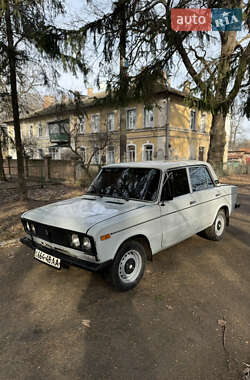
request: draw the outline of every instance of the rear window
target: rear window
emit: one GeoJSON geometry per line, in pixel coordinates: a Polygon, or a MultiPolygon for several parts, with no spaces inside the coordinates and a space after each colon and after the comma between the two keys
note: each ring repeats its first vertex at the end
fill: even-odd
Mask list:
{"type": "Polygon", "coordinates": [[[192,191],[194,192],[207,189],[213,187],[214,185],[210,175],[206,167],[204,166],[199,166],[197,167],[193,167],[189,168],[190,179],[192,187],[192,191]]]}

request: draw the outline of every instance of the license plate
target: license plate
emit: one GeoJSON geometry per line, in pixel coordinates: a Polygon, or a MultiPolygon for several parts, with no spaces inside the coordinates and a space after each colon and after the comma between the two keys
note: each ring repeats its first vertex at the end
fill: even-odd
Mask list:
{"type": "Polygon", "coordinates": [[[40,261],[45,263],[58,269],[60,269],[60,264],[61,260],[60,259],[50,255],[43,252],[38,249],[35,250],[34,258],[35,258],[40,261]]]}

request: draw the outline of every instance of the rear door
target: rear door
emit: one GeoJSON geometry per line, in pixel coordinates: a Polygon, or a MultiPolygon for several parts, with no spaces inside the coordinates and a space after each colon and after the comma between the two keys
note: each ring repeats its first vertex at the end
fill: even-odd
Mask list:
{"type": "MultiPolygon", "coordinates": [[[[160,203],[161,219],[163,235],[162,244],[163,248],[166,248],[179,242],[193,235],[195,230],[193,222],[192,210],[191,208],[193,200],[191,195],[189,182],[186,168],[181,168],[179,169],[172,169],[167,172],[165,176],[162,192],[166,194],[171,191],[173,199],[165,201],[160,203]]],[[[171,197],[166,196],[165,199],[169,199],[171,197]]]]}
{"type": "Polygon", "coordinates": [[[198,166],[189,167],[189,175],[191,187],[193,205],[192,203],[193,215],[193,221],[195,228],[196,232],[200,231],[204,229],[213,223],[215,216],[217,205],[217,197],[219,197],[219,193],[216,189],[211,176],[206,166],[202,165],[196,165],[198,166]]]}

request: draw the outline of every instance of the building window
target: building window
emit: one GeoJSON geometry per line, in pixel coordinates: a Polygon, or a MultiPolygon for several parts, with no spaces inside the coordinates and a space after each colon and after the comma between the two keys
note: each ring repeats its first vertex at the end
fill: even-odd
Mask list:
{"type": "Polygon", "coordinates": [[[128,145],[127,148],[127,161],[130,162],[135,162],[136,160],[136,149],[135,145],[128,145]]]}
{"type": "Polygon", "coordinates": [[[144,147],[143,153],[143,157],[144,161],[149,161],[153,160],[153,145],[151,144],[145,144],[144,147]]]}
{"type": "Polygon", "coordinates": [[[44,158],[43,157],[43,149],[42,148],[38,149],[39,160],[40,159],[44,158]]]}
{"type": "Polygon", "coordinates": [[[44,136],[43,135],[43,128],[41,124],[39,124],[39,130],[38,128],[39,136],[40,137],[44,136]]]}
{"type": "Polygon", "coordinates": [[[30,126],[30,137],[33,137],[33,126],[30,126]]]}
{"type": "Polygon", "coordinates": [[[205,149],[204,147],[199,147],[199,159],[200,161],[204,161],[204,157],[205,149]]]}
{"type": "Polygon", "coordinates": [[[60,159],[60,151],[58,147],[49,147],[49,152],[53,160],[54,159],[60,159]]]}
{"type": "Polygon", "coordinates": [[[99,114],[95,114],[91,116],[91,128],[93,133],[96,133],[100,131],[100,116],[99,114]]]}
{"type": "Polygon", "coordinates": [[[206,113],[202,113],[201,115],[200,122],[200,131],[204,133],[206,129],[206,118],[207,114],[206,113]]]}
{"type": "Polygon", "coordinates": [[[136,127],[136,109],[131,109],[133,110],[128,110],[127,113],[127,119],[126,117],[127,125],[127,129],[135,129],[136,127]]]}
{"type": "Polygon", "coordinates": [[[113,113],[108,113],[107,117],[107,121],[108,131],[114,131],[115,127],[114,129],[114,113],[112,112],[113,113]]]}
{"type": "Polygon", "coordinates": [[[111,163],[110,164],[115,162],[114,146],[108,146],[107,151],[107,163],[111,163]]]}
{"type": "Polygon", "coordinates": [[[95,164],[99,164],[100,162],[100,151],[98,147],[94,147],[95,152],[92,158],[92,163],[95,164]]]}
{"type": "Polygon", "coordinates": [[[85,132],[85,120],[84,116],[79,116],[79,120],[78,129],[79,127],[78,132],[80,134],[84,134],[85,132]]]}
{"type": "Polygon", "coordinates": [[[196,111],[194,110],[190,110],[190,126],[191,130],[195,131],[196,129],[196,111]]]}
{"type": "Polygon", "coordinates": [[[86,151],[85,147],[80,147],[80,154],[82,158],[82,161],[85,162],[86,158],[86,151]]]}
{"type": "Polygon", "coordinates": [[[154,109],[152,108],[153,109],[148,109],[144,108],[144,127],[147,128],[153,128],[154,126],[154,109]]]}

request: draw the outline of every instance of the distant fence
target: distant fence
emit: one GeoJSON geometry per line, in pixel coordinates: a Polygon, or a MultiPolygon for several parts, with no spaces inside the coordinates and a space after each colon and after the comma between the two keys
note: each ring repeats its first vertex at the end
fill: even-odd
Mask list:
{"type": "MultiPolygon", "coordinates": [[[[86,174],[80,162],[73,160],[54,160],[48,157],[44,159],[39,159],[35,160],[25,159],[24,161],[25,177],[30,179],[37,180],[42,182],[53,181],[63,182],[88,184],[90,179],[90,178],[86,178],[86,174]]],[[[250,174],[250,164],[245,164],[235,161],[229,161],[229,162],[220,167],[214,168],[218,176],[228,176],[236,174],[250,174]]],[[[7,178],[13,178],[17,177],[17,160],[11,159],[4,159],[4,170],[7,178]]],[[[96,175],[100,168],[100,165],[91,165],[89,172],[91,178],[96,175]]]]}
{"type": "MultiPolygon", "coordinates": [[[[44,159],[35,159],[37,160],[24,159],[24,166],[25,178],[43,182],[52,181],[75,183],[80,182],[84,183],[89,181],[89,178],[86,178],[86,174],[80,162],[78,162],[75,160],[54,160],[48,157],[44,159]]],[[[13,178],[17,177],[17,160],[9,158],[4,160],[4,171],[7,178],[13,178]]],[[[98,165],[91,165],[89,172],[91,177],[95,176],[99,172],[100,166],[98,165]]]]}
{"type": "Polygon", "coordinates": [[[227,176],[241,174],[249,174],[250,176],[250,163],[244,164],[238,161],[228,161],[228,162],[219,167],[214,167],[215,171],[218,176],[227,176]]]}

